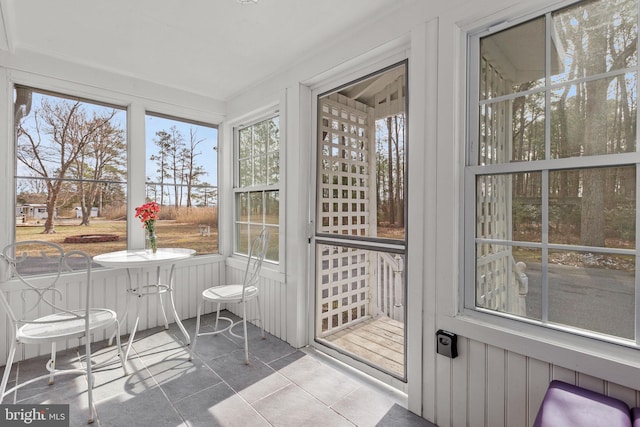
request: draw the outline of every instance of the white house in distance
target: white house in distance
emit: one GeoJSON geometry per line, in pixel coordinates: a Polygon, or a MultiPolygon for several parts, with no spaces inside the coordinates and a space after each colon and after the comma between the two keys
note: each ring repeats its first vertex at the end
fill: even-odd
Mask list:
{"type": "MultiPolygon", "coordinates": [[[[145,117],[148,113],[216,126],[219,130],[218,173],[219,254],[198,256],[180,265],[176,280],[185,282],[175,297],[180,317],[193,319],[200,291],[241,273],[243,261],[236,238],[246,200],[258,201],[263,223],[277,229],[277,262],[267,262],[260,274],[266,330],[295,347],[311,346],[405,393],[409,410],[440,426],[531,426],[550,380],[559,379],[621,399],[635,407],[640,400],[640,287],[637,184],[640,178],[637,128],[638,0],[567,1],[563,0],[261,0],[246,5],[234,0],[69,2],[0,0],[0,129],[6,141],[15,141],[16,116],[36,107],[16,93],[52,93],[127,110],[127,207],[145,202],[145,117]],[[362,355],[329,337],[332,326],[338,334],[361,322],[392,318],[400,333],[389,338],[400,346],[385,359],[362,355]],[[245,150],[243,131],[278,128],[264,152],[245,150]],[[435,334],[441,330],[457,338],[457,358],[439,353],[435,334]],[[404,220],[391,225],[382,208],[390,204],[389,192],[404,195],[390,212],[404,220]],[[240,174],[246,164],[262,165],[274,174],[240,174]],[[402,180],[375,173],[392,165],[402,180]],[[373,294],[359,292],[359,282],[373,294]]],[[[15,144],[0,144],[1,200],[16,200],[15,144]]],[[[110,295],[106,303],[121,307],[125,297],[113,295],[125,273],[95,269],[96,295],[110,295]]],[[[14,205],[0,204],[0,248],[14,239],[14,205]]],[[[129,248],[142,247],[145,234],[130,211],[127,218],[129,248]]],[[[162,315],[154,312],[141,317],[141,330],[162,324],[162,315]]],[[[0,339],[0,366],[7,346],[0,339]]]]}
{"type": "MultiPolygon", "coordinates": [[[[16,206],[16,217],[20,217],[36,219],[38,220],[47,218],[47,208],[45,204],[24,204],[20,206],[16,206]]],[[[57,210],[54,214],[54,216],[57,216],[57,210]]]]}
{"type": "MultiPolygon", "coordinates": [[[[80,207],[76,207],[74,208],[75,212],[75,217],[78,218],[82,218],[82,208],[80,207]]],[[[98,209],[97,207],[93,207],[91,208],[90,217],[98,217],[98,209]]]]}

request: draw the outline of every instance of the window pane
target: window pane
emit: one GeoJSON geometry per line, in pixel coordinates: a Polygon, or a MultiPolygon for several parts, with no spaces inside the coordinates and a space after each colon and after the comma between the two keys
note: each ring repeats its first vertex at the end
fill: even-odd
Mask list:
{"type": "Polygon", "coordinates": [[[239,187],[248,187],[253,185],[252,179],[253,175],[252,170],[252,162],[252,159],[242,160],[239,163],[239,187]]]}
{"type": "Polygon", "coordinates": [[[614,168],[597,168],[578,170],[550,171],[549,241],[555,243],[602,247],[635,248],[636,194],[636,168],[632,166],[614,168]]]}
{"type": "Polygon", "coordinates": [[[481,69],[480,74],[480,99],[487,99],[511,93],[533,89],[544,84],[545,70],[545,21],[542,17],[483,38],[480,42],[481,69]]]}
{"type": "Polygon", "coordinates": [[[531,281],[537,283],[540,290],[540,274],[532,274],[529,280],[529,276],[532,271],[540,271],[540,250],[496,244],[477,244],[476,249],[476,306],[483,308],[525,317],[540,318],[540,293],[529,296],[528,291],[531,281]]]}
{"type": "Polygon", "coordinates": [[[265,224],[279,224],[279,191],[270,191],[265,194],[266,201],[265,212],[265,224]]]}
{"type": "Polygon", "coordinates": [[[279,184],[279,165],[280,163],[279,152],[274,152],[268,155],[268,184],[279,184]]]}
{"type": "Polygon", "coordinates": [[[634,339],[635,265],[635,257],[631,256],[600,253],[569,251],[549,251],[549,321],[629,339],[634,339]]]}
{"type": "Polygon", "coordinates": [[[255,223],[262,223],[263,221],[264,215],[263,192],[254,192],[249,194],[249,221],[255,223]]]}
{"type": "Polygon", "coordinates": [[[635,112],[637,108],[637,74],[633,72],[620,75],[614,78],[599,79],[560,87],[551,91],[551,112],[552,124],[551,147],[553,158],[560,158],[631,152],[636,151],[635,127],[635,112]],[[584,94],[589,94],[590,98],[584,99],[584,94]],[[595,96],[597,101],[590,102],[595,96]]]}
{"type": "Polygon", "coordinates": [[[262,156],[266,155],[267,151],[267,146],[269,139],[269,128],[268,121],[264,121],[253,126],[253,156],[262,156]]]}
{"type": "Polygon", "coordinates": [[[244,222],[249,222],[249,198],[248,193],[236,193],[236,220],[244,222]]]}
{"type": "Polygon", "coordinates": [[[636,0],[614,0],[612,1],[596,1],[582,2],[552,14],[553,41],[558,40],[558,44],[563,48],[561,52],[561,66],[557,68],[552,68],[552,83],[562,82],[612,71],[637,65],[637,30],[638,8],[636,0]]]}
{"type": "Polygon", "coordinates": [[[542,251],[537,248],[532,248],[513,246],[512,251],[513,261],[516,263],[511,265],[511,273],[513,277],[512,286],[516,287],[518,294],[516,308],[510,313],[523,316],[531,319],[542,320],[542,251]]]}
{"type": "Polygon", "coordinates": [[[476,177],[476,237],[486,239],[523,241],[542,242],[542,223],[541,172],[533,173],[504,174],[496,175],[481,175],[476,177]]]}
{"type": "Polygon", "coordinates": [[[80,249],[93,255],[126,248],[126,183],[127,177],[126,110],[67,97],[41,93],[25,87],[16,87],[14,96],[16,104],[16,168],[15,172],[16,222],[16,241],[33,239],[53,241],[64,246],[65,250],[80,249]]]}
{"type": "Polygon", "coordinates": [[[638,1],[634,0],[583,1],[506,30],[480,38],[477,64],[479,102],[470,105],[478,119],[478,158],[471,157],[468,170],[476,180],[471,202],[476,204],[474,238],[468,240],[468,248],[476,251],[476,281],[465,286],[474,286],[476,299],[466,305],[522,316],[547,324],[573,328],[574,334],[589,331],[630,339],[637,337],[635,296],[636,196],[637,171],[634,158],[636,154],[638,1]],[[616,254],[605,253],[604,248],[616,249],[616,254]],[[540,170],[531,171],[532,165],[540,165],[540,170]]]}
{"type": "Polygon", "coordinates": [[[249,247],[249,243],[252,236],[257,236],[266,224],[274,224],[269,227],[271,234],[269,248],[266,259],[270,261],[278,261],[279,253],[279,193],[278,189],[280,169],[279,158],[279,117],[273,117],[243,128],[238,131],[239,145],[238,154],[247,158],[238,158],[235,163],[238,171],[238,180],[236,192],[236,235],[235,252],[246,255],[249,247]],[[248,139],[251,139],[252,148],[248,149],[248,139]]]}
{"type": "Polygon", "coordinates": [[[267,226],[266,228],[270,234],[270,238],[268,247],[267,252],[265,256],[265,260],[276,262],[279,260],[279,244],[278,246],[279,239],[279,227],[273,226],[267,226]]]}
{"type": "Polygon", "coordinates": [[[512,188],[513,198],[512,211],[513,215],[511,220],[512,224],[512,240],[517,241],[542,242],[542,189],[541,185],[542,179],[542,174],[538,172],[531,173],[518,173],[512,175],[512,188]]]}
{"type": "Polygon", "coordinates": [[[544,113],[545,109],[544,92],[538,92],[510,100],[480,105],[479,138],[479,156],[478,161],[480,165],[503,163],[514,161],[531,161],[545,159],[545,124],[544,113]]]}
{"type": "Polygon", "coordinates": [[[279,124],[279,117],[275,117],[268,122],[269,137],[269,144],[268,149],[270,153],[279,152],[280,147],[279,124]]]}
{"type": "Polygon", "coordinates": [[[251,128],[247,128],[239,130],[239,158],[242,159],[246,158],[251,157],[252,153],[252,135],[251,128]]]}
{"type": "Polygon", "coordinates": [[[249,248],[249,238],[250,234],[248,225],[243,223],[236,223],[236,250],[238,253],[247,255],[249,248]]]}
{"type": "Polygon", "coordinates": [[[267,184],[267,170],[266,155],[261,155],[253,158],[253,164],[254,178],[253,185],[263,185],[267,184]]]}
{"type": "Polygon", "coordinates": [[[146,115],[146,177],[146,201],[154,201],[160,204],[161,208],[156,226],[156,233],[163,246],[195,249],[197,254],[209,254],[218,252],[217,130],[215,127],[151,114],[146,115]]]}

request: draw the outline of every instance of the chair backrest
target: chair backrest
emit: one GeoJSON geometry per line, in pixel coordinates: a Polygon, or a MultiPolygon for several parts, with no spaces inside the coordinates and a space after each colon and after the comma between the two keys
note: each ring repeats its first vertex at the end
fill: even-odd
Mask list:
{"type": "Polygon", "coordinates": [[[59,313],[68,313],[71,318],[88,318],[90,296],[91,270],[92,259],[86,252],[75,250],[65,252],[61,246],[50,242],[33,240],[12,243],[1,250],[0,257],[0,304],[13,324],[14,332],[24,323],[38,323],[33,320],[48,314],[59,313]],[[58,285],[65,273],[84,272],[81,280],[74,279],[74,283],[80,283],[78,292],[68,291],[66,297],[58,285]],[[85,309],[82,313],[71,311],[85,309]],[[66,298],[73,299],[72,303],[66,298]]]}
{"type": "Polygon", "coordinates": [[[248,258],[243,280],[243,295],[246,288],[250,286],[256,286],[259,279],[259,273],[268,248],[270,233],[266,228],[263,228],[258,236],[254,238],[249,249],[248,258]]]}

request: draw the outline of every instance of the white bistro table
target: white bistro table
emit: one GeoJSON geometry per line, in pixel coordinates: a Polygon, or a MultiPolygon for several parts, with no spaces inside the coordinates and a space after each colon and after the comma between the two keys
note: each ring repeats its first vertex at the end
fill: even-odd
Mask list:
{"type": "MultiPolygon", "coordinates": [[[[178,248],[158,248],[155,254],[143,250],[135,251],[126,250],[100,254],[92,258],[94,261],[102,266],[114,268],[127,268],[127,295],[136,299],[136,319],[125,350],[125,360],[127,360],[139,323],[140,307],[140,301],[143,297],[157,295],[160,303],[166,329],[168,329],[168,321],[165,310],[165,304],[161,295],[168,293],[175,321],[185,338],[185,344],[190,345],[190,338],[177,313],[173,296],[175,272],[175,266],[177,262],[189,258],[195,254],[195,250],[178,248]],[[156,266],[156,283],[150,284],[133,283],[131,269],[137,269],[148,268],[156,266]],[[162,266],[170,266],[169,283],[162,283],[160,272],[162,266]]],[[[128,300],[122,322],[127,318],[129,306],[128,300]]]]}

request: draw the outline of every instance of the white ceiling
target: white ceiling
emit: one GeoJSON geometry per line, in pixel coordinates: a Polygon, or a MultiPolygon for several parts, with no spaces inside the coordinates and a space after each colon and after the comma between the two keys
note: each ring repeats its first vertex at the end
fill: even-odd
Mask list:
{"type": "Polygon", "coordinates": [[[355,34],[385,14],[395,10],[408,0],[260,0],[254,5],[243,5],[233,0],[0,0],[1,23],[0,48],[19,54],[23,51],[30,51],[180,89],[224,100],[267,78],[309,58],[342,36],[355,34]]]}

